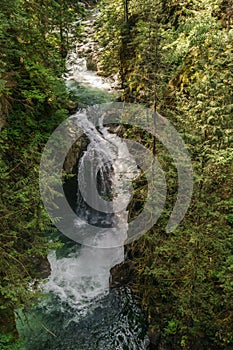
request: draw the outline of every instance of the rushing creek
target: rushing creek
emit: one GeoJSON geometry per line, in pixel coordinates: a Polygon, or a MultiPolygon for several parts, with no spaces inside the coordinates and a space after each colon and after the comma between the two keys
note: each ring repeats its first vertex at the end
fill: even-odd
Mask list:
{"type": "MultiPolygon", "coordinates": [[[[79,191],[75,194],[76,202],[74,210],[79,214],[76,221],[69,224],[83,231],[88,230],[88,225],[83,224],[85,221],[100,228],[95,238],[97,247],[81,245],[65,237],[61,237],[64,243],[63,247],[50,253],[48,257],[51,267],[51,274],[42,285],[44,296],[33,309],[18,317],[18,327],[20,335],[26,340],[26,350],[129,350],[145,350],[149,348],[149,343],[146,331],[145,317],[140,308],[138,300],[133,296],[128,288],[109,289],[110,269],[124,260],[124,242],[127,236],[127,211],[122,212],[119,218],[112,214],[101,215],[95,210],[86,205],[79,191]],[[112,248],[105,248],[111,239],[112,248]],[[101,226],[106,229],[101,232],[101,226]]],[[[117,200],[130,201],[130,194],[127,188],[137,174],[137,167],[131,159],[126,146],[117,136],[111,133],[101,123],[100,119],[98,130],[88,118],[84,108],[73,115],[90,141],[78,165],[79,178],[85,183],[85,169],[88,161],[96,165],[99,169],[99,191],[106,196],[111,195],[111,187],[119,196],[117,200]]],[[[84,106],[111,101],[114,97],[111,91],[109,82],[100,77],[95,72],[87,70],[85,58],[73,51],[67,58],[67,73],[65,77],[68,90],[79,99],[79,103],[84,106]]],[[[77,191],[71,186],[69,191],[77,191]]]]}

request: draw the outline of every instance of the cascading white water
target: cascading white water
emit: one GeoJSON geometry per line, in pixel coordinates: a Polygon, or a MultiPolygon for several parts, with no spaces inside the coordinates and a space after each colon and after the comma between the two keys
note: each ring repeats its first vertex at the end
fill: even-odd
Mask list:
{"type": "MultiPolygon", "coordinates": [[[[115,265],[124,260],[124,242],[127,237],[127,230],[128,226],[127,219],[127,211],[126,209],[111,216],[111,227],[102,231],[98,226],[106,223],[106,219],[97,212],[91,212],[92,220],[97,224],[95,235],[90,237],[90,246],[92,241],[100,248],[86,246],[82,246],[80,250],[66,257],[57,260],[54,253],[50,254],[49,259],[52,271],[49,281],[45,285],[45,291],[54,293],[63,301],[68,302],[70,306],[84,312],[91,303],[108,292],[110,269],[115,265]],[[111,246],[115,248],[103,248],[111,246]]],[[[107,127],[103,127],[103,120],[100,120],[98,131],[87,117],[85,111],[77,113],[74,117],[79,126],[81,126],[90,140],[87,150],[84,154],[79,163],[79,167],[78,172],[80,181],[83,185],[82,192],[89,191],[84,185],[96,187],[90,180],[86,181],[85,177],[86,169],[88,174],[90,171],[86,161],[88,158],[90,164],[100,169],[110,172],[109,177],[112,186],[113,194],[112,208],[114,212],[118,210],[119,203],[126,208],[131,196],[130,185],[133,179],[137,176],[138,172],[137,166],[133,158],[129,153],[127,146],[119,137],[109,132],[107,127]]],[[[88,220],[88,209],[84,206],[81,210],[82,217],[77,219],[74,223],[78,231],[82,229],[87,235],[89,225],[85,225],[85,219],[88,220]]],[[[100,178],[102,182],[107,180],[104,176],[104,172],[100,173],[100,178]]],[[[96,181],[95,175],[91,180],[96,181]]]]}
{"type": "MultiPolygon", "coordinates": [[[[48,256],[51,267],[51,275],[44,287],[45,292],[51,292],[56,295],[64,302],[68,302],[70,306],[83,312],[88,309],[93,301],[108,292],[110,269],[124,260],[124,242],[127,237],[127,220],[128,214],[126,209],[119,211],[119,204],[126,208],[131,196],[131,183],[138,173],[136,164],[129,152],[126,144],[116,135],[109,132],[108,128],[103,125],[104,115],[99,120],[97,129],[89,118],[87,112],[83,110],[76,113],[73,118],[90,140],[88,147],[79,163],[78,173],[79,177],[78,182],[83,195],[89,192],[90,180],[93,189],[97,174],[87,181],[86,175],[91,171],[90,166],[99,170],[102,187],[106,193],[106,182],[111,181],[112,191],[112,210],[115,214],[102,216],[92,211],[85,205],[81,208],[83,201],[78,194],[77,211],[80,215],[72,225],[86,236],[88,235],[88,226],[84,221],[89,221],[96,226],[109,224],[108,233],[100,228],[96,229],[96,235],[91,234],[90,246],[95,239],[95,244],[98,248],[83,246],[65,257],[57,259],[54,252],[48,256]],[[104,248],[109,246],[115,248],[104,248]]],[[[68,54],[67,63],[67,73],[65,77],[68,89],[72,82],[105,90],[110,90],[110,84],[94,72],[88,72],[85,57],[80,57],[76,52],[68,54]]],[[[95,196],[91,192],[92,202],[95,196]]]]}
{"type": "MultiPolygon", "coordinates": [[[[88,246],[80,245],[67,239],[62,249],[50,253],[48,257],[51,265],[51,275],[43,286],[44,291],[51,297],[41,300],[28,314],[30,322],[25,321],[20,333],[26,338],[26,350],[132,350],[148,350],[149,342],[146,333],[145,319],[137,302],[127,288],[109,290],[110,268],[124,260],[124,242],[127,237],[127,204],[130,200],[131,190],[130,184],[138,172],[136,164],[129,154],[126,144],[104,126],[104,116],[100,116],[98,126],[88,116],[87,110],[81,110],[73,116],[89,138],[90,142],[87,149],[79,163],[79,177],[78,182],[82,183],[82,191],[77,192],[77,219],[69,224],[81,235],[90,238],[88,246]],[[110,196],[111,202],[109,206],[113,213],[101,213],[85,203],[81,195],[86,193],[91,179],[98,182],[95,193],[90,199],[97,207],[100,202],[110,196]],[[93,176],[88,179],[88,168],[93,176]],[[95,228],[89,232],[90,224],[95,228]]],[[[82,106],[106,102],[111,100],[109,93],[111,83],[107,80],[97,76],[96,72],[90,72],[87,68],[85,55],[80,54],[80,47],[86,50],[88,45],[80,43],[76,52],[69,54],[67,60],[67,73],[64,77],[68,89],[82,106]]],[[[89,46],[93,45],[92,38],[89,46]]]]}
{"type": "Polygon", "coordinates": [[[97,88],[109,91],[111,90],[111,86],[109,81],[106,79],[104,79],[96,74],[96,72],[87,70],[87,66],[86,59],[83,57],[80,58],[77,53],[70,53],[67,58],[67,72],[65,76],[63,77],[65,78],[67,87],[69,88],[70,84],[70,82],[74,81],[79,82],[83,84],[88,85],[93,88],[97,88]]]}
{"type": "MultiPolygon", "coordinates": [[[[127,205],[130,201],[132,180],[138,175],[137,167],[130,155],[126,144],[118,137],[110,132],[104,125],[104,116],[100,116],[97,125],[85,109],[76,113],[73,117],[86,134],[90,142],[79,163],[78,170],[79,176],[78,180],[82,185],[77,194],[77,219],[69,224],[81,235],[85,235],[85,241],[88,245],[81,245],[64,238],[64,247],[50,253],[48,257],[51,267],[51,274],[42,287],[49,298],[42,298],[35,307],[26,314],[26,320],[20,317],[19,326],[21,336],[25,338],[25,350],[144,350],[148,349],[149,343],[146,333],[146,325],[144,316],[136,300],[127,288],[109,290],[110,268],[124,260],[124,242],[127,237],[128,222],[127,205]],[[97,205],[97,209],[85,203],[82,197],[86,198],[90,184],[95,193],[91,192],[91,204],[97,205]],[[110,212],[97,211],[102,199],[109,208],[110,212]],[[93,176],[88,178],[88,169],[93,176]],[[89,232],[90,224],[94,228],[89,232]],[[86,237],[90,238],[89,242],[86,237]]],[[[87,69],[85,54],[80,54],[80,49],[86,51],[90,49],[88,42],[84,44],[80,43],[76,51],[68,55],[67,62],[67,73],[64,77],[69,93],[83,107],[93,104],[98,104],[112,100],[111,83],[106,79],[100,77],[94,72],[87,69]]],[[[92,38],[89,45],[93,45],[92,38]]],[[[90,26],[92,21],[87,21],[90,26]]],[[[90,27],[87,32],[92,32],[90,27]]]]}

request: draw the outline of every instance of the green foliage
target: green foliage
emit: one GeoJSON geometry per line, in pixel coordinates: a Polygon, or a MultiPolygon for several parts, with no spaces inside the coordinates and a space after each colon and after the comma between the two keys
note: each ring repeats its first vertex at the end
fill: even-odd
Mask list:
{"type": "Polygon", "coordinates": [[[11,335],[1,334],[0,335],[0,349],[3,350],[24,350],[24,347],[22,341],[16,341],[16,343],[11,335]]]}
{"type": "Polygon", "coordinates": [[[101,56],[101,63],[100,61],[101,68],[101,72],[105,75],[109,75],[118,72],[119,67],[120,63],[120,50],[121,46],[122,34],[124,19],[124,12],[123,2],[114,2],[110,0],[101,0],[101,12],[96,23],[97,33],[97,38],[100,44],[103,49],[101,56]]]}
{"type": "Polygon", "coordinates": [[[164,332],[165,334],[169,336],[170,335],[175,335],[177,333],[178,329],[178,326],[179,322],[180,321],[176,320],[173,319],[169,321],[167,327],[165,327],[164,332]]]}
{"type": "MultiPolygon", "coordinates": [[[[134,289],[140,294],[151,325],[157,324],[160,329],[162,341],[176,349],[229,349],[233,348],[232,326],[233,322],[232,279],[233,270],[232,201],[232,100],[232,49],[233,35],[231,1],[203,0],[170,1],[138,0],[122,1],[102,0],[100,17],[96,23],[97,37],[102,48],[101,55],[102,74],[109,75],[119,73],[126,101],[138,101],[161,112],[173,123],[184,139],[193,161],[195,183],[192,201],[188,213],[179,228],[169,235],[164,230],[176,198],[177,184],[177,173],[170,156],[159,142],[156,143],[156,154],[166,174],[168,193],[166,205],[163,215],[155,227],[131,247],[138,270],[138,279],[134,289]]],[[[0,19],[0,43],[1,47],[0,70],[0,126],[4,125],[0,137],[1,156],[0,161],[1,218],[0,233],[0,314],[31,302],[36,295],[34,291],[29,294],[28,285],[33,278],[35,265],[46,256],[48,244],[42,233],[50,228],[50,223],[41,203],[38,182],[38,168],[42,149],[49,135],[66,115],[67,93],[60,77],[64,69],[64,56],[74,40],[81,32],[80,19],[84,12],[80,4],[73,0],[43,0],[38,1],[14,0],[2,0],[0,19]]],[[[130,211],[131,219],[141,211],[147,194],[147,185],[143,174],[134,185],[135,201],[130,211]]],[[[123,136],[136,139],[153,151],[153,140],[151,136],[134,128],[125,128],[123,136]]],[[[72,91],[75,98],[91,96],[93,91],[72,91]]],[[[1,346],[10,350],[10,339],[3,336],[0,340],[1,346]]],[[[106,96],[100,95],[97,100],[104,101],[106,96]]],[[[8,322],[13,322],[12,317],[8,317],[8,322]]]]}
{"type": "MultiPolygon", "coordinates": [[[[128,101],[138,101],[160,112],[172,122],[183,137],[192,158],[195,183],[192,201],[188,212],[180,227],[170,234],[165,233],[165,228],[176,197],[177,185],[177,174],[169,156],[161,144],[156,142],[156,155],[166,174],[168,190],[167,202],[163,215],[154,228],[131,247],[132,255],[137,256],[138,278],[135,289],[142,297],[143,305],[147,309],[150,323],[160,328],[162,341],[172,348],[179,349],[231,349],[233,345],[232,331],[231,326],[233,322],[232,287],[232,205],[232,108],[233,104],[232,91],[233,27],[231,1],[201,0],[182,1],[182,4],[176,1],[130,0],[129,6],[128,32],[125,32],[124,9],[121,2],[107,1],[103,2],[99,33],[100,42],[107,51],[103,51],[102,60],[108,72],[120,71],[124,89],[124,98],[128,101]],[[112,31],[117,22],[118,39],[112,31]],[[121,55],[122,49],[127,49],[126,57],[121,55]],[[115,45],[111,46],[108,40],[113,40],[115,45]],[[106,43],[102,44],[107,30],[106,43]]],[[[139,179],[135,187],[135,202],[130,213],[131,219],[140,212],[145,196],[146,184],[139,179]]],[[[125,132],[125,137],[133,137],[153,150],[153,137],[136,132],[133,128],[125,132]]]]}
{"type": "MultiPolygon", "coordinates": [[[[79,22],[84,14],[83,6],[72,0],[65,0],[61,1],[51,0],[28,1],[24,0],[1,0],[0,27],[0,45],[1,49],[0,66],[0,146],[1,150],[0,161],[0,214],[1,218],[0,229],[0,325],[2,333],[15,332],[15,324],[13,310],[20,307],[25,307],[37,297],[36,286],[29,286],[35,278],[40,277],[38,271],[42,262],[46,260],[47,251],[49,246],[48,241],[44,236],[45,231],[52,230],[50,221],[40,199],[39,182],[39,165],[42,150],[48,138],[54,129],[67,115],[68,95],[61,76],[64,71],[64,54],[72,44],[74,37],[81,33],[79,22]],[[75,26],[74,20],[78,21],[75,26]]],[[[1,349],[19,349],[10,344],[7,337],[0,337],[1,349]]]]}

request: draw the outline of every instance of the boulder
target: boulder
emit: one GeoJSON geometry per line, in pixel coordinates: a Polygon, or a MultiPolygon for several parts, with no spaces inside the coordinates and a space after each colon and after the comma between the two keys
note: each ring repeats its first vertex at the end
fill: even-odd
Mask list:
{"type": "Polygon", "coordinates": [[[32,277],[38,279],[43,279],[48,278],[51,272],[51,269],[50,264],[47,258],[37,257],[35,257],[33,263],[33,269],[31,272],[32,277]]]}
{"type": "Polygon", "coordinates": [[[110,289],[117,288],[124,286],[130,286],[135,281],[136,277],[136,270],[134,264],[131,260],[126,260],[121,263],[113,267],[110,271],[110,289]]]}
{"type": "Polygon", "coordinates": [[[76,167],[77,163],[81,157],[89,142],[87,137],[83,134],[78,139],[72,146],[69,151],[67,155],[64,163],[63,168],[67,174],[75,174],[76,172],[76,167]]]}

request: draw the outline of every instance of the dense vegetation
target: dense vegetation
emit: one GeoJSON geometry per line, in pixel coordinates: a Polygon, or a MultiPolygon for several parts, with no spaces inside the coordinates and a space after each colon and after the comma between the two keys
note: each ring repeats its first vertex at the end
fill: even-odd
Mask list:
{"type": "MultiPolygon", "coordinates": [[[[126,0],[122,1],[102,0],[102,11],[97,24],[98,30],[97,37],[103,48],[101,59],[101,70],[109,75],[119,73],[124,93],[123,100],[133,102],[138,102],[158,111],[170,120],[183,137],[192,158],[195,183],[191,205],[181,225],[171,234],[165,232],[166,224],[174,202],[177,188],[177,175],[171,159],[158,141],[156,147],[156,154],[167,174],[168,192],[167,203],[163,216],[152,230],[129,248],[137,268],[138,278],[134,290],[142,296],[143,303],[148,312],[150,327],[155,346],[159,344],[167,349],[233,349],[233,334],[232,330],[233,318],[233,263],[232,206],[233,202],[231,177],[233,152],[232,153],[233,73],[233,13],[231,0],[187,0],[180,2],[172,0],[126,0]]],[[[146,199],[146,184],[140,179],[143,186],[138,185],[135,197],[146,199]]],[[[147,147],[153,148],[154,139],[147,137],[147,147]]],[[[142,137],[139,130],[134,129],[134,135],[142,137]]],[[[132,136],[132,131],[126,130],[125,136],[132,136]]]]}
{"type": "Polygon", "coordinates": [[[64,68],[64,57],[72,42],[72,38],[68,33],[75,35],[82,33],[78,21],[74,26],[74,21],[80,20],[84,13],[84,8],[75,1],[37,0],[1,0],[0,25],[0,126],[1,130],[0,139],[1,154],[0,161],[0,189],[1,193],[0,206],[1,223],[0,228],[0,333],[11,333],[13,334],[0,336],[0,349],[8,349],[16,334],[14,316],[14,309],[18,307],[26,307],[34,296],[34,292],[29,293],[29,282],[38,275],[47,252],[47,242],[42,233],[49,227],[50,223],[41,202],[38,181],[38,171],[41,152],[48,137],[54,129],[67,115],[69,105],[65,86],[61,78],[64,68]]]}
{"type": "MultiPolygon", "coordinates": [[[[100,0],[101,13],[96,24],[96,36],[101,47],[101,72],[107,76],[119,73],[125,101],[141,103],[165,116],[173,123],[184,139],[193,161],[195,182],[193,198],[188,212],[180,227],[170,234],[165,232],[165,227],[177,194],[177,173],[171,158],[162,145],[156,140],[156,155],[166,172],[168,193],[164,214],[153,229],[128,248],[137,269],[137,280],[133,288],[142,298],[143,306],[147,311],[153,342],[168,349],[233,349],[233,343],[233,237],[232,233],[233,219],[232,209],[233,203],[231,175],[232,168],[233,58],[233,0],[185,0],[181,2],[173,0],[100,0]]],[[[42,149],[49,135],[66,116],[69,108],[67,92],[61,78],[64,68],[64,58],[74,38],[79,37],[81,31],[79,20],[83,15],[83,6],[75,0],[2,0],[0,18],[0,128],[1,166],[0,181],[1,197],[0,202],[0,334],[0,349],[19,349],[20,345],[11,345],[16,335],[13,309],[27,306],[35,296],[34,292],[30,294],[27,287],[47,253],[48,244],[43,235],[50,223],[41,203],[38,185],[38,167],[42,149]]],[[[155,151],[154,139],[138,130],[125,128],[123,136],[141,139],[146,146],[155,151]]],[[[146,186],[143,177],[136,183],[135,200],[146,201],[146,186]]],[[[136,215],[141,209],[140,205],[135,205],[131,215],[136,215]]]]}

